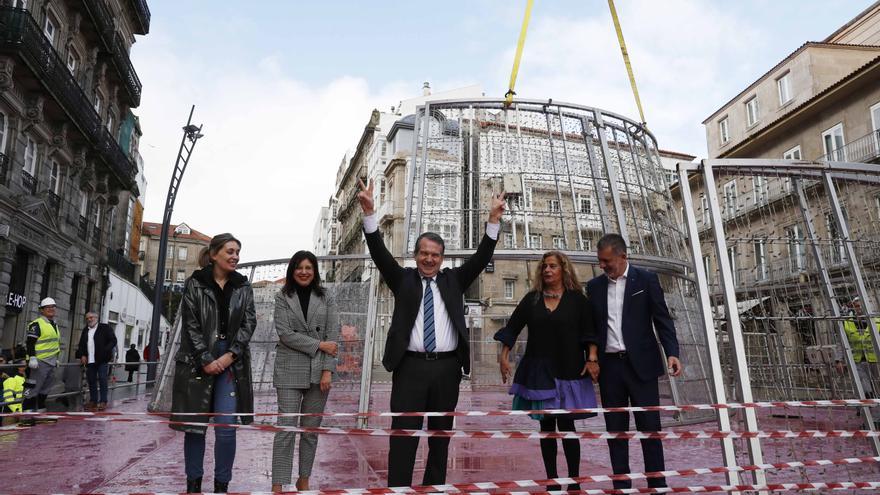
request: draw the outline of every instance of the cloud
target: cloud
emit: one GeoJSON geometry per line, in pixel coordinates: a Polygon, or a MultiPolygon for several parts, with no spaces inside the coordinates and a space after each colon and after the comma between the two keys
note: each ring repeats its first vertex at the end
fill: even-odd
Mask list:
{"type": "Polygon", "coordinates": [[[136,53],[135,62],[144,83],[143,105],[135,110],[141,118],[144,135],[141,146],[148,180],[145,220],[160,221],[170,176],[190,106],[195,103],[194,123],[204,125],[204,138],[198,141],[185,174],[174,210],[173,223],[185,222],[208,235],[229,231],[243,240],[242,259],[251,260],[286,257],[298,249],[312,249],[312,230],[320,208],[333,193],[337,168],[346,150],[355,146],[373,108],[387,109],[418,86],[414,83],[394,83],[373,90],[363,78],[342,75],[320,86],[306,84],[288,75],[281,58],[270,54],[246,64],[238,60],[205,60],[175,49],[169,37],[161,32],[153,32],[149,43],[136,53]]]}

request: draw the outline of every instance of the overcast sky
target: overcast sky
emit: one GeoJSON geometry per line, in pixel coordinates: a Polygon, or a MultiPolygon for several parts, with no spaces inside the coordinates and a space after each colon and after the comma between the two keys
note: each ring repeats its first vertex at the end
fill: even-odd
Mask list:
{"type": "MultiPolygon", "coordinates": [[[[333,192],[336,170],[346,150],[354,148],[373,107],[386,111],[403,99],[419,95],[426,80],[436,92],[479,83],[488,96],[502,97],[506,88],[526,0],[364,1],[301,1],[150,0],[151,34],[139,37],[132,49],[132,59],[143,85],[142,105],[136,109],[144,134],[140,144],[148,183],[144,221],[160,221],[170,175],[190,105],[196,104],[195,122],[204,124],[204,137],[197,145],[177,198],[173,223],[185,222],[208,235],[229,231],[243,240],[243,261],[289,257],[295,250],[312,248],[313,227],[319,211],[333,192]]],[[[648,124],[662,148],[706,157],[702,120],[806,41],[820,41],[869,5],[870,1],[782,1],[618,0],[617,6],[648,124]]],[[[537,0],[534,7],[516,89],[521,98],[546,98],[598,107],[639,120],[605,0],[537,0]]]]}

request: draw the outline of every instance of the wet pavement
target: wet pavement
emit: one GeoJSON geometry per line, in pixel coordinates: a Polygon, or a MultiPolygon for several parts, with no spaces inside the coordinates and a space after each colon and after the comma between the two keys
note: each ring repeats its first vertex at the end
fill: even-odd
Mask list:
{"type": "MultiPolygon", "coordinates": [[[[183,468],[183,435],[163,425],[116,422],[94,422],[63,419],[56,424],[43,424],[26,430],[0,431],[0,493],[93,492],[128,492],[183,491],[186,483],[183,468]]],[[[537,440],[503,440],[455,439],[451,440],[448,482],[498,481],[543,478],[545,474],[537,440]]],[[[387,437],[359,437],[321,436],[311,487],[325,489],[383,486],[387,470],[387,437]]],[[[265,491],[270,488],[272,432],[239,431],[235,468],[230,489],[237,491],[265,491]]],[[[874,455],[867,441],[854,439],[764,440],[765,462],[778,462],[874,455]]],[[[814,409],[777,411],[776,417],[762,410],[761,429],[860,429],[859,419],[853,410],[814,409]]],[[[667,440],[664,444],[668,469],[721,466],[722,462],[718,440],[667,440]]],[[[847,466],[774,471],[768,478],[772,481],[880,481],[880,469],[876,463],[847,466]]],[[[456,418],[456,429],[536,430],[538,423],[525,417],[456,418]]],[[[610,474],[610,469],[605,441],[581,440],[581,475],[610,474]]],[[[459,410],[509,409],[509,399],[503,391],[485,392],[462,392],[459,410]]],[[[351,412],[356,410],[357,390],[333,390],[327,411],[351,412]]],[[[671,486],[724,484],[724,475],[669,478],[671,486]]],[[[146,411],[147,399],[142,395],[113,401],[113,411],[146,411]]],[[[211,488],[213,435],[209,434],[205,467],[205,486],[211,488]]],[[[578,421],[578,430],[604,431],[602,417],[578,421]]],[[[373,411],[387,410],[387,390],[374,390],[373,411]]],[[[274,396],[259,395],[256,409],[261,412],[274,412],[274,396]]],[[[426,442],[421,441],[414,479],[420,481],[426,454],[426,442]]],[[[636,441],[631,441],[632,470],[641,471],[641,454],[636,441]]],[[[323,425],[349,427],[355,426],[351,418],[328,418],[323,425]]],[[[714,430],[712,422],[674,428],[678,430],[714,430]]],[[[371,420],[370,427],[388,427],[390,419],[371,420]]],[[[584,484],[590,488],[610,488],[610,483],[584,484]]],[[[563,454],[559,448],[560,475],[565,475],[563,454]]],[[[635,481],[635,487],[644,486],[645,481],[635,481]]],[[[744,455],[739,464],[749,464],[744,455]]]]}

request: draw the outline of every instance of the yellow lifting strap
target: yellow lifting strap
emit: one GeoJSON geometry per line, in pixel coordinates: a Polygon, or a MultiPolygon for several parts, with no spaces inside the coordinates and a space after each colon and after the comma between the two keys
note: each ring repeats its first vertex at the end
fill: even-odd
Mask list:
{"type": "Polygon", "coordinates": [[[515,95],[514,88],[518,72],[523,49],[534,0],[527,0],[527,5],[518,41],[512,70],[508,90],[505,94],[505,106],[510,106],[515,95]]]}
{"type": "Polygon", "coordinates": [[[622,31],[613,0],[608,0],[610,11],[618,39],[624,61],[626,67],[632,90],[637,106],[642,125],[647,127],[642,106],[633,72],[624,39],[622,31]]]}

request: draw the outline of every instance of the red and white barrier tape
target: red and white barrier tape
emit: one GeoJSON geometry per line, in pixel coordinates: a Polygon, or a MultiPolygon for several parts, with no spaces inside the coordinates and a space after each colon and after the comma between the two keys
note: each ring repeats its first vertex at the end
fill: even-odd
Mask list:
{"type": "MultiPolygon", "coordinates": [[[[601,489],[587,489],[572,491],[491,491],[481,488],[475,491],[461,492],[457,491],[449,493],[466,493],[470,495],[557,495],[563,493],[574,495],[607,495],[640,494],[687,493],[707,493],[751,491],[804,491],[827,490],[837,491],[844,490],[875,490],[880,489],[880,480],[869,482],[826,482],[804,483],[777,483],[758,485],[751,484],[731,485],[706,485],[659,488],[601,489]]],[[[348,490],[332,490],[283,492],[279,493],[302,495],[370,495],[378,493],[415,493],[406,489],[378,492],[371,489],[350,489],[348,490]]],[[[277,495],[278,492],[229,492],[241,495],[277,495]]],[[[174,492],[141,492],[137,495],[178,495],[174,492]]]]}
{"type": "MultiPolygon", "coordinates": [[[[866,407],[880,406],[880,399],[840,399],[838,400],[782,401],[680,405],[636,406],[620,407],[572,409],[464,411],[434,412],[341,412],[319,413],[231,413],[227,414],[211,413],[173,413],[177,416],[210,416],[217,415],[247,417],[339,417],[350,418],[373,417],[473,417],[510,416],[525,416],[535,414],[571,414],[625,412],[673,412],[732,409],[802,407],[866,407]]],[[[94,412],[77,412],[53,413],[59,416],[136,416],[140,415],[171,416],[171,412],[116,412],[112,411],[94,412]]],[[[34,413],[23,412],[21,413],[2,413],[0,417],[29,415],[34,413]]]]}
{"type": "MultiPolygon", "coordinates": [[[[607,440],[612,439],[711,439],[738,438],[761,438],[778,439],[801,438],[863,438],[880,437],[880,431],[860,430],[805,430],[801,431],[781,430],[755,431],[727,431],[709,430],[641,432],[637,431],[617,432],[597,432],[591,431],[569,432],[513,431],[489,430],[422,430],[287,426],[266,424],[231,424],[116,417],[111,416],[97,417],[44,414],[30,414],[29,417],[37,419],[59,419],[101,422],[120,422],[146,424],[162,424],[178,426],[215,427],[275,432],[313,433],[328,435],[359,436],[392,436],[495,439],[538,439],[542,438],[607,440]]],[[[18,429],[17,425],[0,429],[18,429]]]]}

